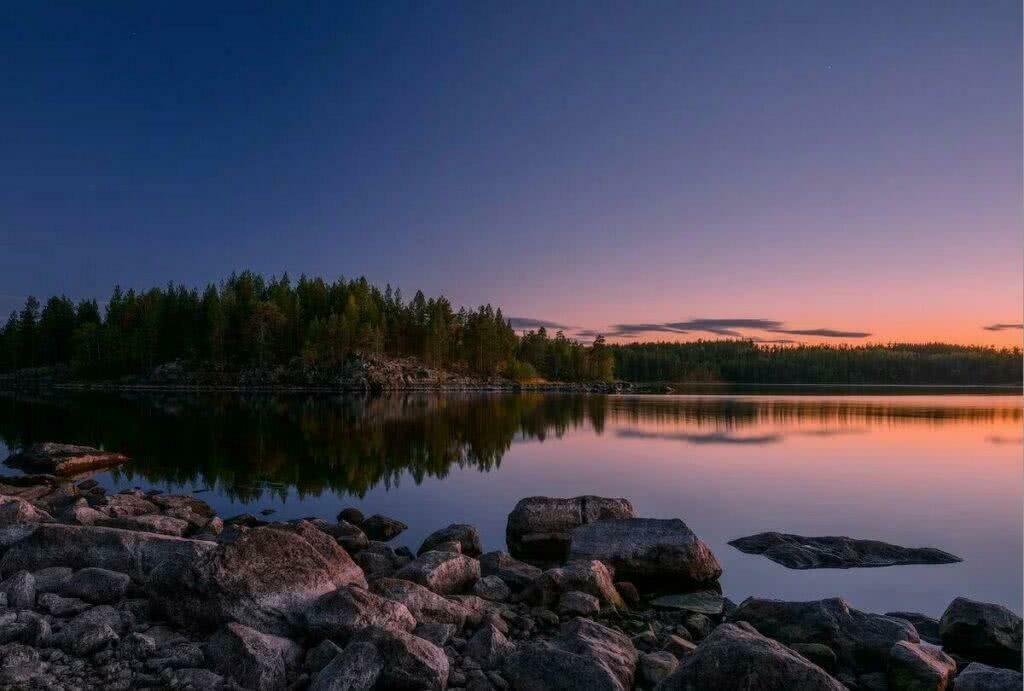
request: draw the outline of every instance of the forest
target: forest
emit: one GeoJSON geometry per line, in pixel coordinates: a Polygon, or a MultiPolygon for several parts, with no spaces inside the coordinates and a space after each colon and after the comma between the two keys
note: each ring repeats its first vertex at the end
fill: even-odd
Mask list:
{"type": "Polygon", "coordinates": [[[399,290],[380,289],[363,279],[329,281],[303,276],[294,282],[287,276],[267,279],[253,272],[241,272],[201,291],[175,284],[138,292],[115,287],[103,309],[95,299],[76,303],[64,296],[52,296],[43,304],[31,296],[0,330],[0,373],[56,365],[70,367],[77,378],[108,379],[128,375],[145,375],[161,364],[181,360],[196,369],[226,371],[283,366],[336,370],[352,355],[369,354],[418,358],[430,366],[488,376],[502,375],[518,381],[588,382],[592,381],[761,383],[768,384],[1019,384],[1022,379],[1022,349],[940,344],[828,345],[766,345],[747,340],[610,344],[599,336],[590,345],[544,329],[517,334],[498,307],[454,308],[446,297],[426,297],[419,291],[407,302],[399,290]]]}

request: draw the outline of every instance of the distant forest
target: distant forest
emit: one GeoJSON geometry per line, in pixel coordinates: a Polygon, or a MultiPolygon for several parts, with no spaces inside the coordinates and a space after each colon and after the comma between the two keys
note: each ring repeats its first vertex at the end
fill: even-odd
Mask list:
{"type": "Polygon", "coordinates": [[[293,283],[288,276],[268,279],[245,271],[202,291],[174,284],[139,292],[115,288],[102,311],[94,299],[76,303],[63,296],[50,297],[42,306],[34,296],[0,328],[0,372],[55,365],[70,366],[78,377],[98,379],[147,374],[159,365],[174,361],[225,371],[282,366],[338,370],[352,354],[372,354],[416,357],[431,366],[526,381],[537,378],[570,382],[590,381],[845,384],[1019,384],[1022,380],[1022,349],[938,344],[899,344],[852,346],[770,346],[744,340],[610,345],[600,336],[589,346],[558,332],[552,337],[543,328],[517,335],[500,309],[489,305],[456,311],[445,297],[427,298],[419,291],[407,302],[399,290],[379,289],[363,279],[330,281],[303,276],[293,283]]]}

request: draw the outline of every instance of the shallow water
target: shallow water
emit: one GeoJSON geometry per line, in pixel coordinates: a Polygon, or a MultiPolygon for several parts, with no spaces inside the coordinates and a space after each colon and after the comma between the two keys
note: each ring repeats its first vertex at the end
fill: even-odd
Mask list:
{"type": "Polygon", "coordinates": [[[571,496],[581,494],[629,497],[641,516],[682,518],[709,543],[724,566],[723,589],[735,602],[751,594],[797,600],[839,595],[866,611],[913,610],[937,616],[955,595],[1001,603],[1020,613],[1022,588],[1022,413],[1019,395],[795,395],[784,393],[660,396],[607,396],[482,394],[397,396],[369,399],[345,397],[71,393],[53,392],[29,397],[0,396],[0,454],[31,442],[48,440],[91,444],[131,454],[133,463],[95,477],[110,490],[136,486],[180,493],[207,488],[200,496],[224,516],[274,508],[274,518],[332,517],[346,504],[404,520],[411,528],[395,541],[415,549],[427,533],[453,522],[470,522],[481,530],[485,549],[503,549],[505,518],[519,498],[532,495],[571,496]],[[727,546],[727,540],[765,530],[878,539],[908,546],[935,546],[964,558],[963,564],[872,569],[795,571],[727,546]]]}

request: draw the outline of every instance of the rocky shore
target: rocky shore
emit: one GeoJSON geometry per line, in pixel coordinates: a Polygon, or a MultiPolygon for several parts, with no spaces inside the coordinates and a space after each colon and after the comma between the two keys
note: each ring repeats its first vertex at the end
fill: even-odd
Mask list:
{"type": "Polygon", "coordinates": [[[626,498],[523,498],[508,515],[506,551],[486,551],[474,526],[457,524],[437,529],[414,551],[391,544],[407,527],[397,519],[345,508],[331,521],[315,518],[275,523],[249,514],[222,519],[200,498],[136,489],[114,494],[76,473],[43,472],[47,454],[61,462],[100,451],[53,446],[26,450],[38,474],[0,478],[0,689],[427,689],[518,690],[729,689],[984,690],[1021,689],[1021,617],[998,605],[956,598],[938,620],[910,612],[866,613],[837,598],[800,603],[750,597],[736,605],[721,593],[721,566],[712,551],[682,520],[640,518],[626,498]]]}

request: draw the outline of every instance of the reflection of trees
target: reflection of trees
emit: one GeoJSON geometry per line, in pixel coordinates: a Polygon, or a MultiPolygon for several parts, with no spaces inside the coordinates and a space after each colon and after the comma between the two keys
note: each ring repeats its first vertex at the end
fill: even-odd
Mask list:
{"type": "Polygon", "coordinates": [[[10,448],[46,440],[91,444],[129,453],[135,461],[113,472],[129,480],[139,477],[150,483],[215,486],[230,498],[251,501],[265,494],[285,494],[292,486],[303,496],[328,490],[362,495],[377,485],[393,486],[406,472],[417,483],[428,477],[444,478],[452,466],[488,471],[499,466],[510,445],[521,438],[541,440],[587,424],[600,433],[609,422],[619,427],[648,422],[689,428],[679,431],[690,436],[695,426],[699,430],[739,429],[764,424],[819,423],[823,428],[846,429],[884,422],[927,424],[1021,422],[1021,406],[1001,398],[969,405],[941,404],[933,399],[828,398],[618,397],[526,394],[407,395],[372,398],[301,395],[179,394],[114,394],[54,392],[32,398],[0,397],[0,437],[10,448]]]}

